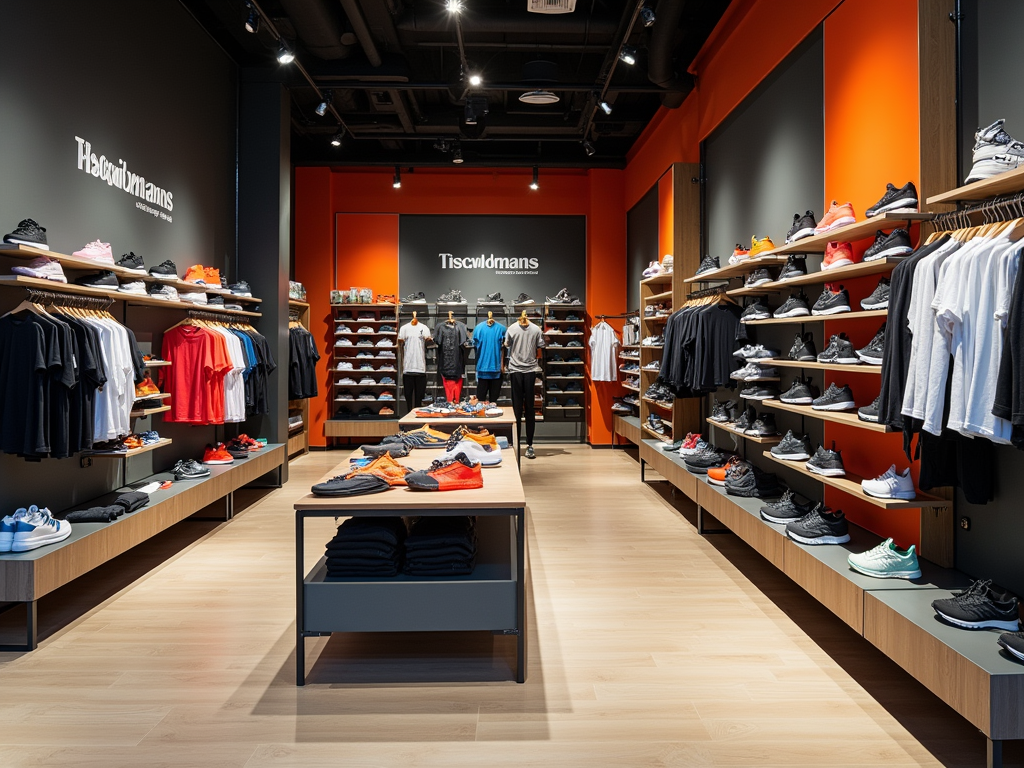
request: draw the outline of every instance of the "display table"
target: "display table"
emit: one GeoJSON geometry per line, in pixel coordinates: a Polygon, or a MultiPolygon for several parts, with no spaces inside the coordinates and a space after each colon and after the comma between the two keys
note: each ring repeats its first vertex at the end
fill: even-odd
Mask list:
{"type": "Polygon", "coordinates": [[[449,432],[453,431],[457,426],[462,425],[478,427],[482,426],[487,428],[492,434],[505,436],[509,441],[510,447],[514,450],[517,462],[519,461],[519,453],[518,438],[516,434],[514,413],[512,407],[502,407],[502,416],[488,417],[448,417],[442,416],[416,417],[414,413],[407,414],[399,420],[399,428],[404,431],[412,430],[427,425],[449,432]]]}
{"type": "MultiPolygon", "coordinates": [[[[505,459],[499,467],[483,468],[483,489],[430,492],[398,487],[376,494],[344,498],[322,498],[307,494],[296,501],[296,680],[299,687],[305,683],[305,639],[340,632],[486,631],[517,636],[516,681],[526,681],[526,599],[525,594],[526,520],[525,496],[516,463],[505,459]],[[474,573],[464,576],[438,577],[327,577],[324,556],[307,572],[304,562],[304,521],[310,517],[403,516],[450,516],[469,515],[477,517],[478,553],[474,573]]],[[[419,448],[400,461],[412,469],[427,469],[437,452],[419,448]]],[[[344,462],[326,475],[323,480],[348,472],[348,455],[344,462]]]]}

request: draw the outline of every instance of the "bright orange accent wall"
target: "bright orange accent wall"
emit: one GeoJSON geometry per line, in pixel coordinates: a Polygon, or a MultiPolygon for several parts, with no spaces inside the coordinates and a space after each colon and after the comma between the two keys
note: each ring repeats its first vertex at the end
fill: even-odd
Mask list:
{"type": "Polygon", "coordinates": [[[398,295],[398,284],[399,216],[393,214],[337,213],[336,222],[336,277],[334,288],[345,289],[353,287],[370,288],[374,294],[398,295]]]}
{"type": "Polygon", "coordinates": [[[659,207],[659,250],[658,255],[660,261],[665,255],[670,254],[674,255],[674,174],[671,168],[659,180],[658,185],[659,207]]]}

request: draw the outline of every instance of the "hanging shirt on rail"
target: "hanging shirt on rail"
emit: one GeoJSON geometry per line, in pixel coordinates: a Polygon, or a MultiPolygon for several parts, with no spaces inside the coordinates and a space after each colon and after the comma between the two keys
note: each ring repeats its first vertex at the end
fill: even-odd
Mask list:
{"type": "Polygon", "coordinates": [[[591,351],[591,380],[596,381],[617,381],[618,367],[617,353],[620,347],[618,336],[612,326],[603,320],[592,329],[589,344],[591,351]]]}
{"type": "Polygon", "coordinates": [[[493,379],[500,378],[501,373],[502,351],[504,341],[507,331],[506,327],[496,320],[492,323],[485,321],[475,325],[473,332],[473,342],[476,353],[476,376],[480,379],[493,379]]]}
{"type": "Polygon", "coordinates": [[[469,338],[467,326],[460,321],[449,322],[445,320],[439,323],[434,330],[433,337],[438,347],[438,371],[443,378],[451,380],[460,379],[464,376],[465,368],[465,353],[464,346],[469,338]]]}

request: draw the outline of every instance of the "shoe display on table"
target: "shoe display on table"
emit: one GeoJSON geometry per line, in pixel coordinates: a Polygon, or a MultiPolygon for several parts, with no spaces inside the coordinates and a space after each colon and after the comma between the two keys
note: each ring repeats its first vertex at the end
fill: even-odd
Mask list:
{"type": "Polygon", "coordinates": [[[919,202],[917,190],[913,182],[907,182],[903,187],[897,188],[893,183],[887,183],[886,191],[876,203],[866,210],[866,216],[870,218],[886,212],[917,212],[919,208],[919,202]]]}
{"type": "Polygon", "coordinates": [[[226,449],[224,443],[219,443],[215,446],[208,444],[204,452],[203,465],[209,465],[230,464],[234,462],[234,459],[226,449]]]}
{"type": "Polygon", "coordinates": [[[901,473],[897,473],[895,463],[886,472],[873,479],[865,479],[861,481],[861,488],[866,495],[878,498],[912,500],[916,498],[916,492],[910,473],[909,467],[901,473]]]}
{"type": "Polygon", "coordinates": [[[751,465],[739,456],[734,455],[729,457],[725,464],[721,466],[712,467],[707,470],[707,478],[709,483],[718,486],[724,486],[726,482],[727,477],[731,471],[735,473],[739,470],[741,466],[745,469],[751,465]]]}
{"type": "Polygon", "coordinates": [[[748,464],[744,467],[738,467],[736,471],[726,477],[724,485],[727,494],[743,497],[772,498],[777,498],[783,493],[783,489],[779,482],[776,474],[763,471],[752,464],[748,464]]]}
{"type": "Polygon", "coordinates": [[[75,279],[76,284],[88,287],[119,290],[120,285],[114,273],[108,270],[104,270],[93,274],[83,276],[75,279]]]}
{"type": "Polygon", "coordinates": [[[874,243],[866,249],[862,257],[864,262],[869,262],[889,257],[904,256],[913,252],[909,232],[905,229],[897,228],[887,235],[881,230],[876,231],[874,243]]]}
{"type": "Polygon", "coordinates": [[[774,399],[778,397],[779,391],[776,387],[769,384],[755,383],[740,392],[739,396],[744,399],[759,400],[774,399]]]}
{"type": "Polygon", "coordinates": [[[684,442],[684,440],[680,439],[673,441],[659,441],[656,443],[656,447],[663,452],[672,453],[678,453],[684,442]]]}
{"type": "Polygon", "coordinates": [[[776,318],[789,318],[805,316],[809,316],[811,313],[806,295],[802,291],[797,295],[792,295],[772,314],[776,318]]]}
{"type": "Polygon", "coordinates": [[[844,333],[831,335],[829,344],[827,348],[817,356],[817,362],[825,364],[835,364],[850,365],[859,363],[860,359],[856,353],[852,344],[844,333]]]}
{"type": "Polygon", "coordinates": [[[384,479],[374,474],[361,474],[348,478],[343,475],[336,476],[324,482],[313,485],[310,490],[314,496],[323,497],[343,497],[372,494],[389,490],[392,486],[384,479]]]}
{"type": "Polygon", "coordinates": [[[821,267],[822,272],[837,268],[852,265],[858,262],[850,243],[833,241],[826,244],[825,254],[821,267]]]}
{"type": "Polygon", "coordinates": [[[837,386],[833,381],[821,396],[812,400],[812,408],[816,410],[837,411],[853,410],[856,407],[853,396],[852,391],[848,385],[837,386]]]}
{"type": "Polygon", "coordinates": [[[758,437],[766,437],[778,435],[778,430],[776,425],[774,413],[762,413],[753,423],[750,427],[745,430],[745,434],[758,437]]]}
{"type": "Polygon", "coordinates": [[[24,245],[44,250],[50,250],[47,241],[46,230],[30,218],[21,221],[13,231],[4,236],[3,242],[15,245],[24,245]]]}
{"type": "Polygon", "coordinates": [[[751,247],[749,251],[749,258],[754,259],[762,254],[775,249],[775,245],[769,236],[759,239],[752,235],[751,242],[751,247]]]}
{"type": "Polygon", "coordinates": [[[812,332],[797,333],[794,338],[794,342],[788,354],[788,359],[803,362],[812,362],[817,360],[817,355],[812,332]]]}
{"type": "Polygon", "coordinates": [[[382,443],[400,442],[408,445],[412,448],[429,448],[434,447],[439,448],[445,446],[451,435],[428,426],[424,426],[414,430],[407,431],[384,437],[382,443]]]}
{"type": "Polygon", "coordinates": [[[968,184],[995,176],[1018,167],[1024,164],[1024,143],[1013,139],[1004,129],[1005,119],[999,119],[986,128],[979,128],[975,134],[975,143],[973,147],[973,166],[965,181],[968,184]]]}
{"type": "Polygon", "coordinates": [[[360,466],[355,466],[348,474],[344,476],[346,480],[352,479],[358,476],[367,475],[373,475],[386,481],[389,486],[406,486],[406,478],[413,470],[396,461],[390,453],[385,453],[360,466]]]}
{"type": "Polygon", "coordinates": [[[890,282],[888,277],[881,277],[876,287],[871,294],[860,302],[861,307],[865,310],[874,310],[887,309],[890,296],[890,282]]]}
{"type": "Polygon", "coordinates": [[[441,491],[483,488],[483,480],[480,463],[474,462],[464,453],[460,452],[451,458],[433,461],[429,469],[410,473],[405,478],[407,484],[410,489],[420,491],[441,491]]]}
{"type": "Polygon", "coordinates": [[[815,397],[810,378],[796,378],[787,391],[783,393],[779,396],[779,400],[784,403],[798,405],[809,405],[813,403],[815,397]]]}
{"type": "Polygon", "coordinates": [[[59,260],[44,256],[38,256],[24,265],[15,265],[10,270],[14,274],[62,283],[68,283],[59,260]]]}
{"type": "Polygon", "coordinates": [[[736,244],[734,250],[727,261],[731,265],[736,264],[749,259],[750,255],[749,249],[744,248],[742,244],[736,244]]]}
{"type": "Polygon", "coordinates": [[[748,288],[761,286],[767,283],[773,282],[773,278],[769,270],[765,268],[758,268],[748,275],[744,282],[744,287],[748,288]]]}
{"type": "Polygon", "coordinates": [[[171,470],[178,481],[199,479],[211,476],[211,471],[194,460],[189,459],[187,460],[179,460],[171,470]]]}
{"type": "Polygon", "coordinates": [[[463,454],[474,463],[478,463],[483,467],[491,467],[500,465],[502,461],[501,449],[495,444],[483,444],[467,437],[447,447],[445,452],[438,457],[437,461],[444,461],[455,459],[458,454],[463,454]]]}
{"type": "Polygon", "coordinates": [[[243,433],[231,439],[229,443],[246,449],[251,452],[256,452],[265,447],[267,441],[261,442],[254,439],[243,433]]]}
{"type": "Polygon", "coordinates": [[[759,508],[762,519],[772,523],[785,525],[793,521],[799,520],[809,514],[815,505],[812,501],[804,504],[797,501],[794,493],[787,489],[777,502],[768,503],[759,508]]]}
{"type": "Polygon", "coordinates": [[[879,419],[879,410],[880,396],[877,396],[870,405],[859,408],[857,412],[859,420],[874,423],[878,423],[879,419]]]}
{"type": "Polygon", "coordinates": [[[792,225],[785,238],[785,243],[790,244],[815,234],[816,221],[814,212],[810,210],[806,210],[804,214],[794,213],[792,225]]]}
{"type": "Polygon", "coordinates": [[[706,474],[708,469],[716,467],[724,466],[729,459],[731,455],[718,450],[714,447],[708,446],[705,450],[685,457],[684,462],[686,469],[692,473],[697,474],[706,474]]]}
{"type": "Polygon", "coordinates": [[[683,439],[683,443],[678,452],[681,457],[692,455],[701,451],[708,445],[702,438],[700,433],[688,433],[686,437],[683,439]]]}
{"type": "Polygon", "coordinates": [[[165,260],[164,262],[149,269],[149,274],[154,277],[160,278],[177,279],[178,275],[176,265],[171,260],[165,260]]]}
{"type": "Polygon", "coordinates": [[[805,461],[811,459],[811,444],[808,436],[797,436],[792,430],[788,430],[786,434],[781,441],[770,449],[772,456],[779,459],[789,461],[805,461]]]}
{"type": "Polygon", "coordinates": [[[427,300],[424,292],[420,291],[408,295],[400,300],[400,303],[405,304],[426,304],[427,300]]]}
{"type": "Polygon", "coordinates": [[[998,645],[1010,654],[1019,660],[1024,662],[1024,630],[1019,632],[1005,633],[1001,634],[997,641],[998,645]]]}
{"type": "Polygon", "coordinates": [[[850,541],[848,523],[841,509],[833,511],[822,503],[818,503],[807,515],[800,519],[786,524],[786,533],[789,538],[800,543],[811,545],[832,545],[845,543],[850,541]]]}
{"type": "Polygon", "coordinates": [[[645,278],[653,277],[664,273],[665,271],[660,262],[655,260],[650,262],[648,267],[642,271],[642,276],[645,278]]]}
{"type": "Polygon", "coordinates": [[[841,284],[836,291],[835,284],[828,283],[823,286],[823,291],[811,309],[811,314],[817,316],[826,316],[850,312],[851,310],[848,291],[841,284]]]}
{"type": "Polygon", "coordinates": [[[115,266],[115,262],[111,250],[110,244],[97,240],[89,243],[79,250],[72,253],[74,257],[109,266],[115,266]]]}
{"type": "Polygon", "coordinates": [[[814,455],[806,462],[805,466],[807,470],[813,473],[829,477],[838,477],[845,476],[845,471],[842,459],[841,452],[835,450],[834,440],[831,449],[827,449],[820,445],[814,455]]]}
{"type": "Polygon", "coordinates": [[[148,294],[151,298],[155,298],[168,301],[178,301],[178,292],[174,287],[164,284],[156,283],[152,283],[149,288],[148,294]]]}
{"type": "Polygon", "coordinates": [[[739,432],[745,432],[757,419],[756,409],[752,406],[746,406],[735,419],[732,424],[733,428],[739,432]]]}
{"type": "Polygon", "coordinates": [[[844,226],[852,224],[856,222],[856,217],[852,204],[848,202],[840,205],[837,201],[833,200],[829,209],[815,228],[815,234],[819,235],[827,233],[844,226]]]}
{"type": "MultiPolygon", "coordinates": [[[[31,551],[40,547],[57,543],[68,538],[72,532],[72,525],[67,520],[55,520],[48,509],[33,505],[25,509],[20,509],[10,518],[5,518],[0,528],[0,537],[3,537],[2,529],[8,527],[7,520],[12,519],[13,527],[9,551],[15,553],[31,551]]],[[[0,551],[4,551],[4,543],[0,539],[0,551]]]]}
{"type": "Polygon", "coordinates": [[[949,598],[938,599],[932,602],[932,608],[938,616],[947,622],[961,628],[970,629],[1001,629],[1014,631],[1020,628],[1018,599],[1010,593],[995,588],[990,580],[979,580],[972,583],[969,588],[955,593],[949,598]]]}
{"type": "Polygon", "coordinates": [[[458,289],[453,289],[450,291],[443,294],[438,298],[437,302],[447,304],[467,304],[466,300],[458,289]]]}
{"type": "Polygon", "coordinates": [[[781,270],[778,279],[779,282],[807,275],[806,260],[805,256],[790,255],[786,263],[781,270]]]}
{"type": "Polygon", "coordinates": [[[855,351],[862,362],[871,365],[882,365],[884,358],[884,342],[886,325],[884,322],[881,327],[869,343],[864,348],[855,351]]]}
{"type": "Polygon", "coordinates": [[[921,572],[914,544],[907,550],[898,549],[891,537],[875,547],[863,553],[853,553],[848,556],[848,563],[852,569],[862,574],[878,578],[915,579],[921,577],[921,572]]]}
{"type": "Polygon", "coordinates": [[[772,314],[764,299],[757,298],[742,311],[740,318],[742,322],[761,320],[770,318],[772,314]]]}
{"type": "Polygon", "coordinates": [[[146,275],[147,271],[142,257],[138,256],[132,252],[125,254],[116,262],[116,266],[123,270],[142,275],[146,275]]]}
{"type": "MultiPolygon", "coordinates": [[[[15,512],[0,519],[0,553],[10,552],[13,544],[13,538],[17,523],[27,519],[29,515],[29,508],[19,508],[15,512]]],[[[35,511],[38,511],[38,507],[35,507],[35,511]]]]}
{"type": "Polygon", "coordinates": [[[141,280],[127,280],[118,284],[118,291],[121,292],[136,295],[147,295],[146,283],[141,280]]]}
{"type": "Polygon", "coordinates": [[[721,269],[719,258],[709,255],[705,255],[701,261],[695,273],[696,276],[712,271],[721,269]]]}

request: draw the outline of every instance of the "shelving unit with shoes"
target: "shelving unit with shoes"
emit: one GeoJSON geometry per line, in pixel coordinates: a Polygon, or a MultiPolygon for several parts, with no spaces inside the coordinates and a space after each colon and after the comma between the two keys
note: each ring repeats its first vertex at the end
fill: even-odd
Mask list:
{"type": "Polygon", "coordinates": [[[670,443],[674,440],[672,426],[675,413],[675,398],[667,388],[656,386],[663,354],[665,323],[673,310],[673,273],[640,281],[640,307],[639,382],[635,394],[640,400],[639,415],[641,434],[670,443]]]}
{"type": "Polygon", "coordinates": [[[546,345],[543,350],[543,388],[541,393],[543,413],[546,421],[577,424],[577,437],[581,440],[585,439],[585,424],[588,393],[588,351],[587,340],[590,323],[584,307],[580,304],[547,302],[543,305],[542,326],[546,345]]]}

